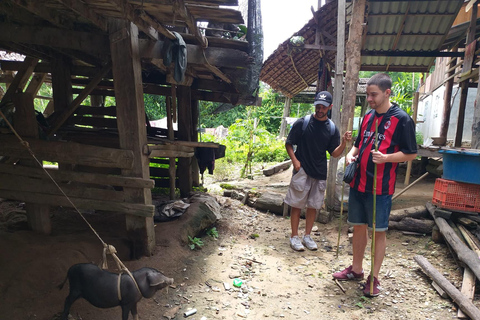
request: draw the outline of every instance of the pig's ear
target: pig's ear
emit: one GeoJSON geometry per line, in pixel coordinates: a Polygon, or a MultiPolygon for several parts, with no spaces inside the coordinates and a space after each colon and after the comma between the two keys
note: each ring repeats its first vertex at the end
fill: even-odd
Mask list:
{"type": "Polygon", "coordinates": [[[147,276],[148,281],[150,286],[153,287],[153,286],[157,286],[164,283],[165,281],[164,277],[160,276],[162,275],[158,273],[148,273],[147,276]]]}

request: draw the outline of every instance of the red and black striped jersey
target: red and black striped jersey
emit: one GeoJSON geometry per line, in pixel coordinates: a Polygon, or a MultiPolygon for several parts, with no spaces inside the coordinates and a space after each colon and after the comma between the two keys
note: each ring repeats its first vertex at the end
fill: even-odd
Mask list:
{"type": "MultiPolygon", "coordinates": [[[[375,124],[378,120],[378,149],[381,153],[390,154],[400,151],[406,154],[413,154],[417,153],[417,146],[415,136],[415,126],[414,122],[410,116],[396,105],[392,103],[390,108],[385,114],[379,114],[374,110],[369,111],[364,117],[362,121],[358,136],[355,142],[355,146],[361,150],[364,143],[369,143],[365,147],[360,159],[358,159],[359,163],[359,167],[350,186],[360,192],[373,193],[373,188],[374,164],[372,160],[371,150],[374,149],[374,137],[370,138],[375,132],[375,124]]],[[[377,195],[393,195],[395,191],[395,186],[398,163],[385,163],[383,164],[377,164],[377,195]]]]}

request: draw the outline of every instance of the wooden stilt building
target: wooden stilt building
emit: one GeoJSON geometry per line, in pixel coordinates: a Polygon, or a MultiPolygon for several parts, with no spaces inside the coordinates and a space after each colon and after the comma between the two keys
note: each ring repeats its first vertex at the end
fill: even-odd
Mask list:
{"type": "MultiPolygon", "coordinates": [[[[61,206],[110,211],[125,214],[128,238],[135,247],[136,256],[152,255],[155,244],[151,190],[154,186],[149,165],[152,158],[169,164],[170,169],[156,169],[155,175],[165,177],[156,186],[171,187],[171,196],[178,187],[182,196],[188,195],[199,175],[193,155],[196,147],[218,148],[218,144],[197,142],[198,100],[253,105],[257,100],[259,64],[255,55],[261,44],[232,38],[208,36],[208,22],[215,22],[217,34],[227,32],[220,26],[245,24],[236,0],[199,0],[195,1],[173,0],[6,0],[0,2],[0,49],[24,55],[23,61],[0,60],[0,81],[7,84],[1,99],[0,110],[16,110],[8,119],[20,137],[28,143],[28,150],[4,123],[0,129],[0,198],[25,201],[29,224],[32,229],[47,234],[51,232],[50,211],[51,206],[61,206]],[[144,104],[144,93],[167,96],[168,131],[147,127],[144,104]],[[43,82],[51,82],[53,94],[43,115],[48,123],[39,129],[39,115],[34,109],[34,99],[39,99],[38,91],[43,82]],[[44,161],[58,162],[58,169],[45,169],[58,185],[54,183],[32,157],[32,152],[40,163],[44,161]],[[115,106],[105,107],[103,103],[106,96],[115,96],[115,106]],[[172,123],[175,119],[179,130],[174,132],[172,123]]],[[[256,32],[261,32],[254,14],[251,15],[246,39],[255,39],[256,32]]],[[[259,3],[249,0],[249,13],[256,13],[259,3]]]]}

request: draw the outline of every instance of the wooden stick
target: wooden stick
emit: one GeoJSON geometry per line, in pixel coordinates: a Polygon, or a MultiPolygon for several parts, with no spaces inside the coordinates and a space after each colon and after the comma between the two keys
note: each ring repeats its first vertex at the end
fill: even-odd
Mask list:
{"type": "MultiPolygon", "coordinates": [[[[446,220],[440,217],[434,217],[435,221],[445,239],[451,246],[458,256],[459,260],[467,264],[474,273],[478,279],[480,277],[480,263],[478,255],[464,244],[449,225],[446,220]]],[[[434,215],[435,208],[432,204],[427,202],[426,206],[432,216],[434,215]]]]}
{"type": "MultiPolygon", "coordinates": [[[[343,209],[344,191],[345,183],[346,182],[342,181],[341,200],[340,211],[339,226],[337,244],[336,255],[337,259],[339,255],[339,250],[341,234],[341,231],[343,219],[343,209]]],[[[347,146],[345,146],[345,150],[344,163],[343,170],[345,173],[347,159],[346,158],[348,150],[347,146]]],[[[350,117],[349,119],[347,129],[347,131],[349,131],[351,127],[352,123],[352,119],[350,117]]]]}
{"type": "Polygon", "coordinates": [[[401,191],[395,195],[393,196],[392,201],[399,197],[399,196],[405,192],[417,183],[426,177],[429,173],[430,172],[427,172],[424,174],[409,185],[406,187],[401,191]]]}
{"type": "Polygon", "coordinates": [[[336,278],[335,281],[335,282],[339,288],[343,291],[344,294],[346,291],[343,287],[336,278]]]}
{"type": "MultiPolygon", "coordinates": [[[[370,295],[373,295],[374,279],[374,269],[375,241],[376,218],[376,198],[377,176],[377,164],[374,164],[374,171],[373,194],[373,227],[372,232],[371,255],[371,266],[370,291],[370,295]]],[[[375,151],[378,151],[378,143],[377,139],[378,135],[378,118],[375,124],[375,139],[374,141],[375,151]]]]}
{"type": "Polygon", "coordinates": [[[468,299],[464,297],[462,293],[457,289],[430,264],[426,258],[420,255],[418,255],[413,258],[422,268],[425,273],[430,277],[446,292],[471,319],[480,319],[480,310],[475,307],[468,299]]]}

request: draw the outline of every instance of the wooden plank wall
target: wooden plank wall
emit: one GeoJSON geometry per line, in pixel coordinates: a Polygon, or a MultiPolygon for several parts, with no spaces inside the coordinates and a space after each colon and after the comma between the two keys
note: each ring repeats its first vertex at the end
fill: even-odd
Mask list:
{"type": "Polygon", "coordinates": [[[133,151],[87,145],[71,142],[46,141],[35,139],[25,139],[29,144],[30,148],[38,159],[53,162],[59,162],[72,165],[70,170],[46,169],[48,175],[38,164],[34,167],[22,165],[22,159],[31,161],[32,157],[28,150],[12,135],[0,134],[0,156],[3,156],[4,163],[0,163],[0,197],[39,204],[73,207],[68,200],[48,176],[49,173],[59,186],[71,200],[78,209],[93,209],[111,211],[140,216],[153,216],[154,210],[154,205],[143,205],[127,201],[122,188],[152,189],[155,182],[149,179],[135,178],[103,173],[116,169],[128,169],[133,167],[133,151]],[[77,171],[80,167],[85,171],[77,171]],[[95,173],[86,171],[97,171],[95,173]]]}

